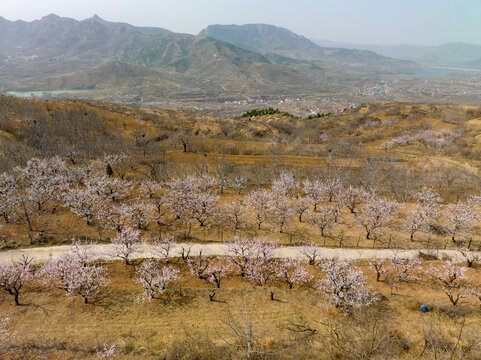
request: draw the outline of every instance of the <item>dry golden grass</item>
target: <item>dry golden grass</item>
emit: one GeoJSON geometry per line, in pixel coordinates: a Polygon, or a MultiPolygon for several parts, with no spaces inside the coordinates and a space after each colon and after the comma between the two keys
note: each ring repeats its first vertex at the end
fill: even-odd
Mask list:
{"type": "MultiPolygon", "coordinates": [[[[95,349],[106,343],[117,344],[118,359],[160,359],[170,351],[175,343],[190,338],[198,340],[207,338],[218,346],[228,346],[224,340],[234,341],[233,334],[226,322],[230,310],[237,321],[241,320],[239,311],[244,305],[253,322],[255,333],[263,347],[270,348],[274,353],[283,347],[284,343],[301,335],[288,330],[289,321],[299,322],[318,331],[317,337],[311,339],[310,349],[323,349],[323,330],[318,322],[323,311],[317,304],[324,299],[310,287],[288,289],[286,285],[279,283],[272,283],[266,288],[256,287],[237,276],[224,281],[214,303],[209,300],[210,285],[188,273],[186,265],[180,259],[174,259],[173,264],[182,268],[181,295],[178,284],[171,284],[167,292],[151,302],[140,304],[135,301],[142,288],[133,282],[136,267],[117,262],[108,265],[111,283],[94,303],[85,305],[80,297],[65,297],[61,290],[50,290],[41,285],[30,286],[23,291],[21,301],[25,306],[14,306],[11,298],[2,292],[0,299],[0,317],[10,317],[9,329],[17,334],[11,341],[10,354],[48,354],[48,359],[95,359],[95,349]],[[274,291],[276,301],[270,301],[270,291],[274,291]]],[[[481,311],[475,301],[467,300],[456,307],[451,306],[445,295],[425,282],[403,287],[391,297],[388,285],[375,281],[374,274],[368,265],[362,265],[363,271],[382,301],[382,309],[390,314],[390,327],[410,340],[411,348],[404,358],[411,358],[422,346],[422,327],[433,321],[441,322],[444,328],[450,330],[455,338],[460,319],[466,318],[466,327],[477,326],[481,323],[481,311]],[[420,309],[423,304],[433,305],[433,311],[426,314],[421,313],[420,309]]],[[[480,280],[477,269],[469,269],[469,279],[479,284],[480,280]]],[[[320,277],[320,272],[314,267],[309,267],[312,273],[320,277]]],[[[341,318],[345,315],[335,315],[336,310],[331,310],[332,315],[341,318]]]]}
{"type": "Polygon", "coordinates": [[[193,278],[183,264],[182,295],[180,297],[178,284],[172,284],[168,292],[159,299],[153,299],[150,303],[138,304],[135,299],[141,292],[141,288],[132,281],[135,275],[134,267],[116,263],[108,267],[112,282],[94,305],[84,305],[80,298],[67,298],[61,290],[50,291],[41,286],[30,287],[22,298],[22,302],[29,306],[15,307],[11,305],[8,297],[3,295],[0,314],[11,318],[11,327],[17,334],[13,343],[16,347],[65,349],[74,353],[78,351],[81,356],[87,355],[96,346],[101,346],[104,342],[118,344],[119,348],[131,353],[137,358],[154,357],[161,354],[169,344],[190,334],[197,337],[208,334],[219,342],[218,333],[230,337],[223,322],[227,317],[227,307],[235,311],[243,299],[256,323],[262,327],[262,331],[275,337],[276,325],[287,321],[291,315],[291,308],[302,300],[302,306],[309,306],[316,310],[317,297],[312,290],[276,290],[276,297],[283,301],[270,302],[268,288],[255,288],[249,283],[236,278],[226,280],[218,292],[217,301],[211,302],[208,296],[210,287],[205,281],[193,278]]]}

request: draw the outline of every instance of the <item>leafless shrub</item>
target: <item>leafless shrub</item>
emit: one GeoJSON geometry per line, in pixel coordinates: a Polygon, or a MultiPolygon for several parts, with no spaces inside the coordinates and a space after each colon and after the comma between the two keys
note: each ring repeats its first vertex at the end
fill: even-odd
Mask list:
{"type": "Polygon", "coordinates": [[[404,351],[409,350],[410,346],[409,341],[401,334],[393,329],[396,327],[391,322],[385,308],[381,310],[378,308],[354,313],[348,317],[345,316],[341,317],[330,316],[321,320],[321,330],[327,332],[327,337],[320,336],[321,342],[326,348],[330,350],[332,358],[357,359],[384,359],[393,358],[404,351]]]}
{"type": "Polygon", "coordinates": [[[254,325],[244,302],[243,301],[238,310],[239,316],[234,315],[228,308],[227,313],[227,320],[224,321],[224,325],[227,327],[227,331],[233,336],[234,340],[227,339],[226,337],[221,336],[222,340],[231,348],[236,349],[242,353],[244,358],[250,360],[257,359],[263,352],[261,348],[260,335],[258,334],[258,330],[254,325]]]}
{"type": "Polygon", "coordinates": [[[446,326],[445,322],[438,319],[433,319],[425,323],[421,330],[421,334],[424,342],[422,350],[419,356],[420,358],[437,359],[463,359],[470,358],[474,359],[481,357],[481,337],[479,327],[474,325],[468,327],[465,320],[456,325],[456,330],[453,335],[450,328],[446,326]]]}

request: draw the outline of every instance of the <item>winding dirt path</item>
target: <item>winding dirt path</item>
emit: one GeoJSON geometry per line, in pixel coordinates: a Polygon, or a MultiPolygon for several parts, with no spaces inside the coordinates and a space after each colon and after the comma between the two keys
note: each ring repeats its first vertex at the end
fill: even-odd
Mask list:
{"type": "MultiPolygon", "coordinates": [[[[407,258],[411,258],[417,256],[420,250],[402,250],[396,251],[389,249],[362,249],[340,248],[322,248],[321,258],[356,259],[383,258],[391,258],[396,255],[407,258]]],[[[33,258],[34,262],[39,263],[58,258],[63,255],[69,253],[72,248],[68,245],[61,246],[39,247],[13,250],[0,251],[0,261],[11,262],[16,260],[23,255],[33,258]]],[[[201,252],[205,255],[228,255],[227,247],[223,244],[186,244],[179,243],[173,252],[174,256],[180,256],[182,248],[191,248],[190,255],[197,255],[201,252]]],[[[279,258],[292,258],[296,259],[304,257],[299,252],[298,247],[282,247],[275,250],[274,255],[279,258]]],[[[110,254],[114,245],[108,244],[100,244],[94,246],[98,259],[107,260],[112,260],[110,254]]],[[[459,261],[463,261],[464,259],[460,252],[455,250],[423,250],[441,257],[444,255],[459,261]]],[[[152,256],[151,248],[149,245],[145,245],[140,253],[132,258],[143,258],[152,256]]]]}

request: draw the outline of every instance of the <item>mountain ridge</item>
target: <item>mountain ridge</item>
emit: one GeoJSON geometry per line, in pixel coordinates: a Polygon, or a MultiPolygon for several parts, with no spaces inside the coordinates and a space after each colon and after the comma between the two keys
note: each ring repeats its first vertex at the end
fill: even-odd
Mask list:
{"type": "Polygon", "coordinates": [[[339,46],[352,49],[371,50],[383,55],[403,59],[412,60],[426,66],[457,66],[465,64],[477,59],[481,58],[481,45],[472,44],[460,42],[447,43],[439,45],[428,46],[404,44],[398,45],[379,45],[359,44],[336,42],[325,40],[312,40],[317,44],[321,46],[339,46]]]}
{"type": "Polygon", "coordinates": [[[46,85],[69,84],[74,88],[91,87],[116,89],[120,84],[112,79],[114,74],[125,80],[125,88],[134,83],[135,92],[161,93],[165,95],[179,93],[179,86],[185,88],[181,93],[203,93],[217,96],[246,93],[253,96],[266,93],[276,93],[323,87],[324,76],[321,68],[313,69],[315,80],[287,66],[270,61],[266,56],[236,47],[229,43],[214,39],[185,34],[167,32],[160,34],[145,33],[127,24],[108,22],[96,16],[81,21],[50,15],[32,22],[11,22],[2,18],[0,22],[0,55],[0,82],[9,90],[44,90],[46,85]],[[110,63],[117,63],[126,69],[125,77],[114,67],[104,66],[110,63]],[[145,81],[139,84],[128,74],[139,72],[145,81]],[[152,77],[159,80],[156,85],[144,75],[151,71],[152,77]],[[98,81],[86,82],[82,77],[92,78],[95,72],[98,81]]]}
{"type": "Polygon", "coordinates": [[[297,59],[329,62],[344,65],[362,67],[380,66],[395,72],[395,66],[401,68],[404,73],[410,66],[413,70],[416,65],[412,62],[390,58],[379,55],[372,51],[356,50],[332,47],[322,47],[305,37],[297,34],[287,29],[267,24],[246,24],[244,25],[210,25],[199,33],[200,36],[207,36],[231,43],[239,47],[265,54],[272,53],[297,59]]]}
{"type": "MultiPolygon", "coordinates": [[[[368,62],[370,57],[380,60],[385,67],[382,71],[394,72],[400,71],[402,62],[393,62],[374,53],[353,51],[342,49],[321,49],[305,37],[274,26],[267,27],[273,37],[291,38],[290,47],[267,47],[262,51],[252,51],[213,37],[174,33],[161,28],[137,27],[129,24],[109,22],[96,15],[80,21],[51,14],[33,22],[0,20],[0,91],[21,90],[25,91],[50,90],[57,84],[77,89],[84,87],[109,90],[114,93],[158,94],[187,97],[191,94],[223,98],[230,97],[249,97],[273,95],[324,93],[344,86],[340,79],[354,78],[360,73],[380,71],[380,63],[375,61],[369,67],[359,63],[359,54],[363,54],[368,62]],[[344,64],[333,59],[343,57],[347,59],[344,64]],[[134,79],[137,73],[139,80],[134,79]]],[[[257,47],[267,42],[264,37],[257,47]]]]}

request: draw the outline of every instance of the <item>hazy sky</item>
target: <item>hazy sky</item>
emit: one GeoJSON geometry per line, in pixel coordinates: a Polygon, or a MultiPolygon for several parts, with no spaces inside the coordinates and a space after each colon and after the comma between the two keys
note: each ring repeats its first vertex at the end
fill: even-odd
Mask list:
{"type": "Polygon", "coordinates": [[[141,26],[158,26],[177,32],[196,34],[208,24],[230,24],[267,23],[288,28],[293,31],[311,38],[354,43],[383,44],[410,44],[431,45],[458,41],[481,44],[481,0],[74,0],[0,0],[0,15],[10,20],[34,20],[51,13],[78,19],[83,19],[96,14],[109,21],[121,21],[141,26]]]}

